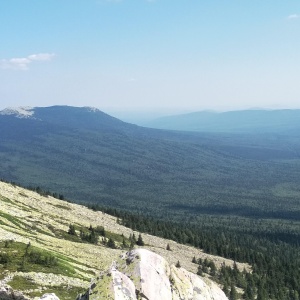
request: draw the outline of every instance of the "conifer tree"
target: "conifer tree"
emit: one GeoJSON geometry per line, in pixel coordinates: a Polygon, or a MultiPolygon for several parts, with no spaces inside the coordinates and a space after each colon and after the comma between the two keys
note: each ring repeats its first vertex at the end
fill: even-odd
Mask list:
{"type": "Polygon", "coordinates": [[[126,242],[124,236],[122,242],[122,247],[125,248],[129,247],[128,246],[126,242]]]}
{"type": "Polygon", "coordinates": [[[136,243],[138,246],[144,246],[144,242],[142,238],[141,234],[139,234],[138,239],[136,243]]]}
{"type": "Polygon", "coordinates": [[[223,289],[223,291],[228,298],[229,294],[229,287],[227,281],[225,281],[224,285],[222,291],[223,289]]]}
{"type": "Polygon", "coordinates": [[[181,265],[179,261],[178,260],[175,266],[178,268],[181,268],[181,265]]]}
{"type": "Polygon", "coordinates": [[[237,299],[237,294],[235,286],[232,284],[231,285],[231,289],[229,295],[229,300],[237,300],[238,298],[237,299]]]}
{"type": "Polygon", "coordinates": [[[110,248],[115,249],[116,247],[114,240],[111,238],[110,237],[107,243],[107,246],[110,248]]]}
{"type": "Polygon", "coordinates": [[[75,226],[71,224],[69,226],[68,234],[72,235],[77,236],[75,229],[75,226]]]}

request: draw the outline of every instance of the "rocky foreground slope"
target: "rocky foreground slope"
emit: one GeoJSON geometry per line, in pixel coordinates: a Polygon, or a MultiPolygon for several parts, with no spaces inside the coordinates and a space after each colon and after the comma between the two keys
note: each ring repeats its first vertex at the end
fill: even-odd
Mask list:
{"type": "Polygon", "coordinates": [[[198,276],[174,265],[169,265],[164,258],[152,252],[145,249],[137,249],[126,253],[119,260],[113,264],[108,272],[103,272],[97,279],[93,281],[87,293],[77,299],[80,300],[89,300],[108,299],[123,300],[130,299],[135,300],[139,299],[152,300],[160,299],[165,300],[225,300],[227,298],[221,289],[211,281],[198,276]]]}
{"type": "MultiPolygon", "coordinates": [[[[15,290],[21,291],[26,299],[38,299],[45,293],[55,293],[62,300],[73,300],[79,292],[84,294],[86,290],[92,291],[90,281],[106,269],[111,271],[101,276],[106,280],[94,283],[98,286],[104,286],[109,280],[112,287],[119,281],[111,279],[119,272],[131,280],[134,286],[133,290],[139,290],[142,294],[152,292],[160,293],[152,287],[158,286],[165,280],[167,289],[172,296],[181,294],[180,286],[183,284],[188,286],[185,293],[189,294],[191,290],[196,291],[201,283],[207,292],[202,292],[201,297],[191,298],[151,298],[149,293],[146,299],[224,299],[217,298],[210,293],[210,287],[222,294],[218,287],[207,278],[201,279],[191,273],[197,272],[197,264],[191,262],[193,257],[213,260],[218,268],[222,263],[232,267],[233,261],[219,257],[212,256],[204,253],[198,249],[146,234],[142,234],[145,244],[144,248],[152,251],[140,250],[124,255],[129,250],[123,247],[121,242],[116,241],[116,249],[111,249],[101,242],[94,244],[82,242],[78,237],[73,239],[67,233],[70,224],[74,224],[79,237],[79,228],[84,228],[101,226],[113,236],[127,238],[134,233],[137,237],[139,233],[118,224],[116,218],[103,213],[90,210],[83,206],[62,201],[49,196],[45,197],[35,192],[27,190],[11,184],[0,182],[0,287],[2,292],[9,291],[9,285],[15,290]],[[36,256],[36,252],[41,254],[40,260],[51,259],[57,263],[52,266],[48,265],[44,266],[24,259],[28,253],[36,256]],[[178,260],[183,268],[179,270],[173,266],[178,260]],[[111,267],[113,261],[115,260],[118,270],[111,267]],[[152,263],[147,266],[148,259],[159,264],[152,263]],[[172,251],[165,250],[168,243],[172,251]],[[145,276],[146,268],[150,273],[145,276]],[[209,292],[211,296],[203,297],[209,292]]],[[[124,295],[120,298],[111,294],[111,298],[92,298],[95,294],[91,294],[91,299],[134,299],[124,295]]],[[[240,269],[249,268],[246,264],[237,264],[240,269]]]]}

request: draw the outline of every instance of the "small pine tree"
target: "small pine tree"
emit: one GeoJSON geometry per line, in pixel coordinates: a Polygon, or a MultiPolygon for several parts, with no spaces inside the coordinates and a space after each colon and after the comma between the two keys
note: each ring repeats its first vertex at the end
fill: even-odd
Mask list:
{"type": "Polygon", "coordinates": [[[125,248],[129,247],[128,246],[126,242],[124,236],[122,242],[122,247],[125,248]]]}
{"type": "Polygon", "coordinates": [[[113,239],[109,238],[108,243],[107,241],[107,246],[110,248],[115,249],[116,247],[115,243],[113,239]]]}
{"type": "Polygon", "coordinates": [[[235,286],[234,286],[232,283],[231,288],[229,296],[229,300],[237,300],[238,298],[237,299],[237,294],[235,286]]]}
{"type": "Polygon", "coordinates": [[[139,234],[138,239],[136,243],[138,246],[144,246],[144,242],[142,238],[141,234],[139,234]]]}
{"type": "Polygon", "coordinates": [[[203,272],[202,267],[200,264],[198,267],[197,275],[202,276],[203,276],[203,272]]]}
{"type": "Polygon", "coordinates": [[[228,298],[229,294],[229,289],[227,281],[225,281],[224,285],[222,291],[223,289],[223,291],[228,298]]]}
{"type": "Polygon", "coordinates": [[[132,238],[132,242],[133,240],[135,244],[136,242],[136,237],[134,233],[133,233],[132,238]]]}
{"type": "Polygon", "coordinates": [[[216,275],[216,271],[217,271],[216,267],[213,261],[211,261],[210,266],[210,274],[211,276],[215,276],[216,275]]]}
{"type": "Polygon", "coordinates": [[[95,244],[99,243],[98,242],[98,235],[96,234],[94,230],[92,230],[89,236],[89,242],[95,244]]]}
{"type": "Polygon", "coordinates": [[[196,261],[195,255],[192,260],[192,263],[197,263],[197,259],[196,261]]]}
{"type": "Polygon", "coordinates": [[[171,249],[169,244],[168,242],[166,249],[166,250],[171,251],[171,249]]]}
{"type": "Polygon", "coordinates": [[[129,248],[131,251],[134,247],[136,243],[135,242],[132,238],[130,241],[130,245],[129,248]]]}
{"type": "Polygon", "coordinates": [[[71,224],[69,226],[68,234],[76,236],[77,235],[75,230],[75,226],[71,224]]]}
{"type": "Polygon", "coordinates": [[[181,268],[180,262],[178,260],[175,266],[178,268],[181,268]]]}

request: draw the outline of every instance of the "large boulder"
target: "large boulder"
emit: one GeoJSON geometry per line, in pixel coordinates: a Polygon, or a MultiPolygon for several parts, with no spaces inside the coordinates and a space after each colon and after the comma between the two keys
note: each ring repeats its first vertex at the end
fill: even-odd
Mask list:
{"type": "Polygon", "coordinates": [[[226,300],[227,298],[221,289],[214,283],[208,279],[204,279],[182,268],[178,268],[173,265],[170,266],[164,258],[152,252],[145,249],[135,249],[125,254],[116,262],[111,267],[109,271],[103,273],[96,279],[92,283],[85,295],[79,297],[78,299],[83,300],[114,299],[112,300],[135,300],[139,299],[146,300],[221,300],[226,300]]]}

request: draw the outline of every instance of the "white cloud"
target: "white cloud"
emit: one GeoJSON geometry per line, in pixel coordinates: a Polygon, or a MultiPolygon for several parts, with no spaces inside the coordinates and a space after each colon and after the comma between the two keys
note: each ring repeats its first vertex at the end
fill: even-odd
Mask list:
{"type": "Polygon", "coordinates": [[[33,54],[26,57],[21,58],[17,58],[5,59],[0,60],[0,68],[3,69],[23,70],[25,70],[29,69],[29,66],[32,62],[37,61],[49,61],[56,55],[52,53],[40,53],[38,54],[33,54]]]}
{"type": "Polygon", "coordinates": [[[28,56],[28,60],[29,59],[33,61],[48,61],[52,59],[55,55],[55,54],[51,53],[53,54],[45,53],[40,53],[38,54],[33,54],[28,56]]]}
{"type": "Polygon", "coordinates": [[[298,14],[292,14],[288,16],[288,19],[295,19],[300,18],[300,15],[298,14]]]}

